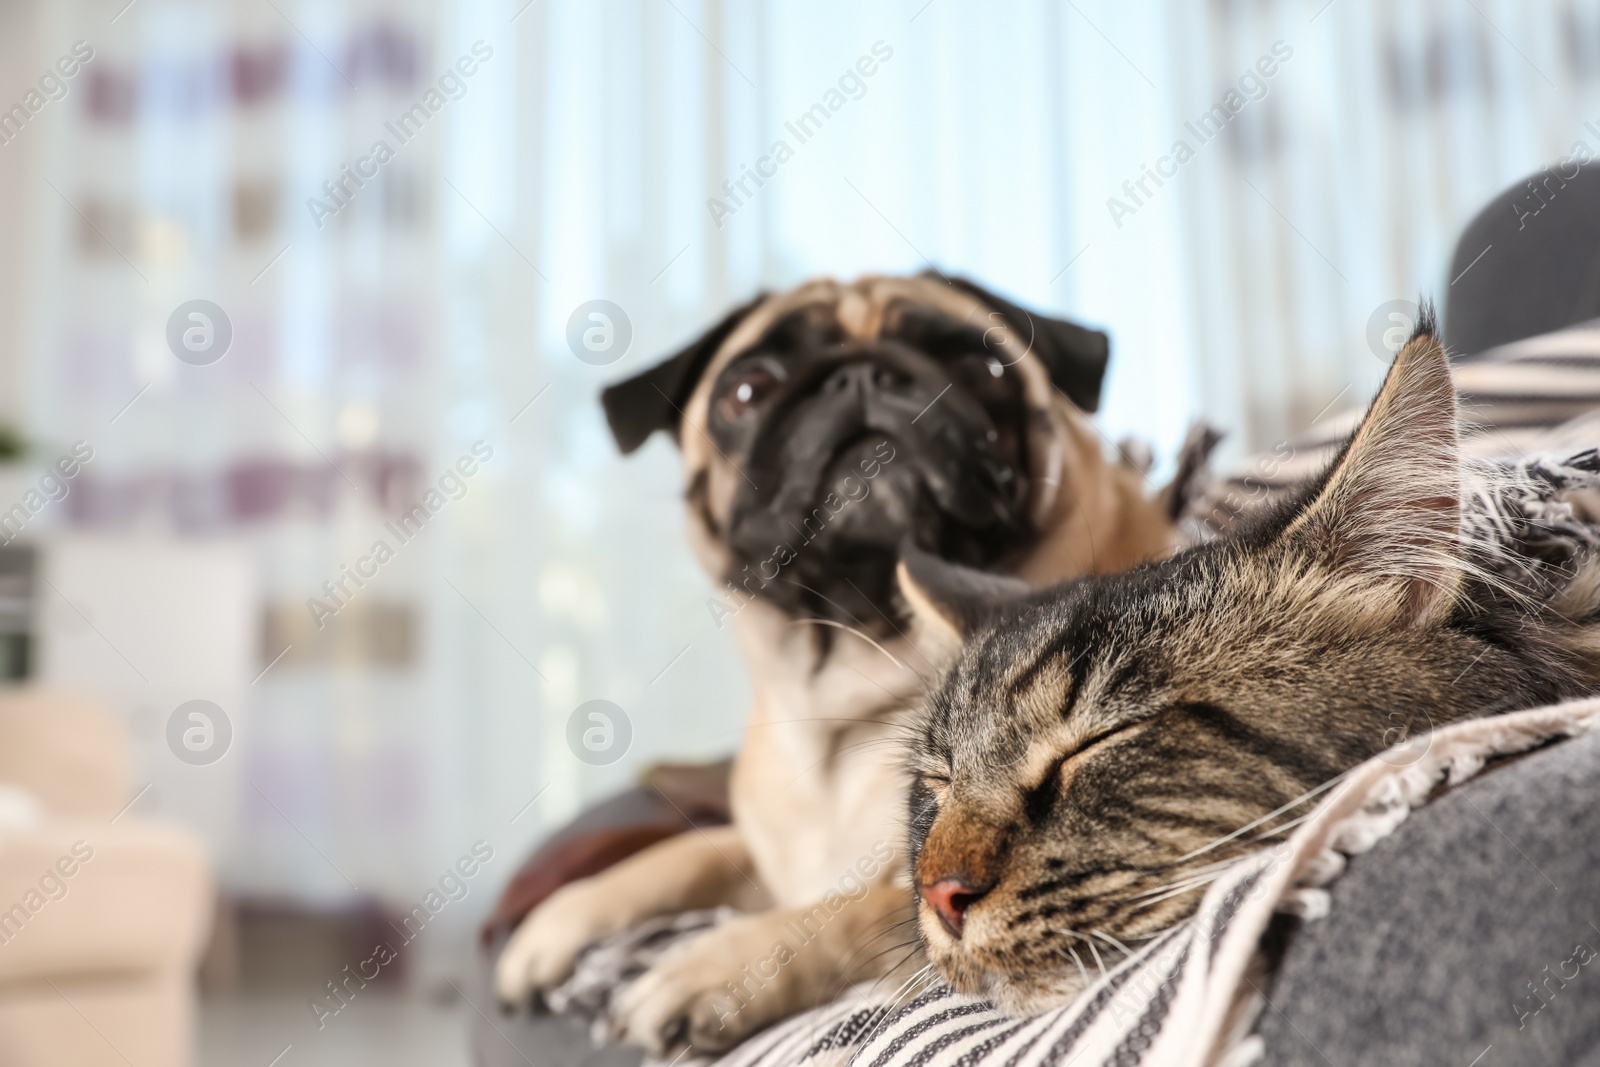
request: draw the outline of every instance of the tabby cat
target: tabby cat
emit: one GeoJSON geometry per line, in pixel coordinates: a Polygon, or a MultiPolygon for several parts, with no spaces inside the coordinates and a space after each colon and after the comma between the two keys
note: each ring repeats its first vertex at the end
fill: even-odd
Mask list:
{"type": "Polygon", "coordinates": [[[1600,691],[1600,566],[1591,566],[1600,465],[1593,451],[1560,463],[1527,461],[1497,469],[1467,469],[1458,446],[1457,404],[1448,364],[1429,315],[1398,356],[1361,425],[1325,474],[1296,503],[1236,535],[1127,572],[1032,592],[913,553],[900,564],[901,589],[923,634],[946,644],[952,662],[928,703],[911,752],[910,830],[922,941],[935,969],[960,991],[990,997],[1007,1012],[1030,1012],[1067,1002],[1095,975],[1097,962],[1118,959],[1192,912],[1221,863],[1268,845],[1314,802],[1314,790],[1402,738],[1454,720],[1535,706],[1600,691]]]}

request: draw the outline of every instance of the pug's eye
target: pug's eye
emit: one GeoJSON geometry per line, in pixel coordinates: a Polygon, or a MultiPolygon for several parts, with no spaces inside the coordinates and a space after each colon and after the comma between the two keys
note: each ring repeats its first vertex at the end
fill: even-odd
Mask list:
{"type": "Polygon", "coordinates": [[[1018,383],[1011,372],[1012,361],[1006,359],[1004,355],[987,352],[967,352],[956,361],[954,372],[967,389],[977,391],[980,395],[999,397],[1018,383]]]}
{"type": "Polygon", "coordinates": [[[738,420],[772,394],[782,382],[782,377],[769,367],[757,365],[737,370],[723,382],[717,401],[718,412],[724,420],[731,422],[738,420]]]}

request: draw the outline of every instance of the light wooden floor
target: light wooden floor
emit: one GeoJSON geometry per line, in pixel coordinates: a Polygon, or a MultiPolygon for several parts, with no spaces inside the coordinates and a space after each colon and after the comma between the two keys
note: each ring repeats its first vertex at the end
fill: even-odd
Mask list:
{"type": "Polygon", "coordinates": [[[303,1001],[281,996],[211,998],[201,1002],[199,1064],[203,1067],[422,1067],[469,1067],[468,1035],[472,1008],[460,1001],[445,1005],[421,999],[381,994],[360,998],[317,1028],[316,1018],[303,1001]]]}

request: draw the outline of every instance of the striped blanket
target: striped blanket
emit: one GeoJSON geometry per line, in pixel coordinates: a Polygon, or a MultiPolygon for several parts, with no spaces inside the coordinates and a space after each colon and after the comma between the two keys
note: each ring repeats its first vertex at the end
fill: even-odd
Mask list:
{"type": "MultiPolygon", "coordinates": [[[[1600,698],[1461,723],[1412,739],[1328,783],[1314,811],[1280,844],[1242,859],[1211,885],[1195,917],[1171,929],[1110,970],[1069,1005],[1029,1019],[1004,1017],[988,1002],[957,994],[926,973],[907,987],[865,986],[770,1028],[721,1058],[681,1054],[674,1067],[1034,1067],[1165,1065],[1240,1067],[1257,1062],[1263,1050],[1251,1034],[1271,973],[1260,947],[1269,922],[1281,912],[1313,920],[1327,911],[1326,885],[1344,869],[1346,857],[1367,851],[1442,788],[1454,787],[1497,759],[1600,728],[1600,698]]],[[[1531,478],[1561,478],[1563,467],[1542,465],[1539,455],[1571,455],[1600,443],[1600,320],[1505,346],[1455,364],[1466,451],[1479,459],[1518,463],[1531,478]]],[[[1323,470],[1360,420],[1360,409],[1319,422],[1306,437],[1281,445],[1240,473],[1199,486],[1182,511],[1183,532],[1196,543],[1225,533],[1240,516],[1292,494],[1323,470]]],[[[721,909],[662,919],[627,930],[587,950],[573,979],[551,996],[552,1007],[591,1021],[597,1042],[610,1035],[609,1004],[660,952],[725,920],[731,912],[721,909]]],[[[1558,532],[1542,514],[1503,509],[1532,529],[1558,532]]]]}
{"type": "MultiPolygon", "coordinates": [[[[1567,329],[1512,343],[1452,363],[1461,406],[1464,449],[1469,455],[1486,460],[1518,460],[1536,452],[1566,455],[1600,443],[1600,319],[1567,329]]],[[[1225,533],[1239,516],[1283,500],[1323,470],[1353,432],[1365,411],[1362,404],[1340,415],[1319,419],[1306,434],[1279,444],[1229,476],[1190,491],[1179,522],[1185,538],[1192,544],[1225,533]]]]}

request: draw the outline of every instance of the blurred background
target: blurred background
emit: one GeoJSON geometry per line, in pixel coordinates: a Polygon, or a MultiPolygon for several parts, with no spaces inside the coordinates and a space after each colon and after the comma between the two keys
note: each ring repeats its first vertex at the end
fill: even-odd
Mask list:
{"type": "MultiPolygon", "coordinates": [[[[618,458],[596,399],[600,386],[650,365],[758,289],[789,287],[810,276],[943,269],[1110,332],[1114,348],[1100,428],[1150,443],[1160,476],[1194,418],[1226,428],[1225,466],[1364,400],[1385,369],[1371,338],[1390,301],[1448,295],[1453,240],[1483,201],[1527,172],[1600,147],[1600,3],[1595,0],[1273,0],[739,4],[710,0],[0,0],[0,510],[0,647],[15,706],[0,728],[25,779],[38,718],[60,703],[57,757],[102,750],[109,798],[72,810],[98,828],[176,823],[214,871],[222,901],[203,923],[169,920],[202,956],[201,1063],[465,1063],[467,1017],[491,1003],[472,983],[475,927],[533,842],[654,760],[715,758],[737,748],[749,686],[681,534],[679,471],[670,439],[618,458]],[[390,967],[334,1020],[306,1005],[464,858],[490,853],[390,967]],[[566,742],[573,709],[599,698],[623,709],[628,736],[609,763],[582,763],[566,742]],[[609,301],[614,337],[600,354],[568,341],[591,300],[609,301]],[[772,177],[738,184],[782,140],[790,149],[772,177]],[[820,101],[827,122],[793,126],[820,101]],[[867,55],[875,73],[840,81],[867,55]]],[[[61,957],[24,958],[31,927],[0,947],[0,1017],[37,1008],[82,1031],[86,1000],[31,984],[61,957]]],[[[0,832],[7,908],[55,861],[20,859],[0,832]]],[[[152,910],[191,899],[151,882],[152,910]]],[[[91,861],[66,885],[83,894],[100,869],[91,861]]]]}

